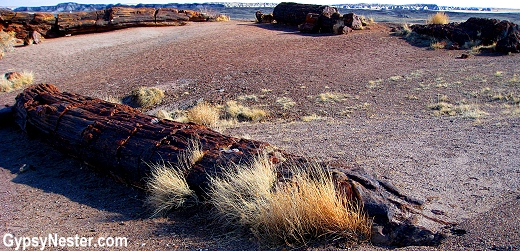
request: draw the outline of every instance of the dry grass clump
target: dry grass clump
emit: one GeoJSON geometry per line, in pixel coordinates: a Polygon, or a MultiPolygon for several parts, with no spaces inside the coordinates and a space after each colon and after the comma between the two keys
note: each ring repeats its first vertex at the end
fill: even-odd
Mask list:
{"type": "Polygon", "coordinates": [[[315,98],[316,102],[341,102],[346,100],[349,95],[337,93],[333,93],[327,92],[326,93],[322,93],[318,94],[315,98]]]}
{"type": "Polygon", "coordinates": [[[5,32],[0,30],[0,60],[5,54],[5,53],[9,52],[13,50],[14,50],[14,46],[16,43],[15,33],[13,32],[5,32]]]}
{"type": "Polygon", "coordinates": [[[370,236],[371,224],[366,215],[360,208],[339,195],[335,188],[331,175],[316,164],[304,167],[298,166],[291,167],[292,175],[291,181],[285,182],[277,182],[277,174],[274,166],[266,156],[261,156],[249,165],[226,169],[221,177],[211,178],[210,203],[216,208],[216,214],[222,222],[231,227],[242,226],[250,229],[257,238],[271,244],[304,244],[319,237],[338,237],[354,242],[366,240],[370,236]]]}
{"type": "Polygon", "coordinates": [[[9,92],[13,90],[12,87],[12,83],[3,77],[1,78],[0,79],[0,92],[9,92]]]}
{"type": "Polygon", "coordinates": [[[277,104],[283,108],[281,109],[288,110],[295,106],[297,104],[291,98],[287,97],[281,97],[283,98],[278,98],[276,101],[277,104]]]}
{"type": "Polygon", "coordinates": [[[444,41],[436,41],[431,43],[429,48],[432,50],[435,50],[442,49],[446,48],[447,43],[444,41]]]}
{"type": "Polygon", "coordinates": [[[442,12],[438,12],[434,14],[429,16],[427,22],[427,24],[437,24],[441,25],[448,24],[449,22],[449,17],[446,13],[442,12]]]}
{"type": "Polygon", "coordinates": [[[21,73],[16,72],[12,74],[12,75],[9,80],[5,78],[5,74],[0,80],[0,92],[8,92],[13,90],[22,88],[33,83],[34,79],[34,74],[31,72],[26,71],[22,71],[21,73]]]}
{"type": "Polygon", "coordinates": [[[261,109],[254,108],[250,108],[237,103],[236,101],[228,101],[224,107],[224,111],[227,117],[241,121],[252,121],[256,122],[262,120],[266,117],[267,117],[267,112],[261,109]]]}
{"type": "Polygon", "coordinates": [[[162,102],[162,100],[164,97],[164,91],[158,88],[154,87],[140,87],[140,88],[133,90],[131,95],[133,99],[136,103],[138,105],[141,107],[146,108],[156,105],[162,102]]]}
{"type": "Polygon", "coordinates": [[[188,110],[186,116],[188,121],[206,126],[214,129],[218,128],[220,120],[220,110],[215,106],[206,102],[202,102],[188,110]]]}
{"type": "Polygon", "coordinates": [[[188,148],[179,156],[178,161],[175,165],[168,163],[158,163],[150,165],[151,170],[151,174],[148,180],[147,185],[149,191],[149,195],[146,202],[153,207],[154,211],[153,216],[162,215],[174,209],[184,208],[196,205],[199,201],[197,196],[194,191],[190,189],[186,181],[185,176],[186,173],[192,166],[203,158],[204,154],[198,141],[190,140],[188,144],[188,148]]]}
{"type": "Polygon", "coordinates": [[[484,115],[487,115],[487,113],[479,109],[476,104],[463,104],[455,105],[442,101],[437,103],[429,105],[428,108],[434,110],[434,116],[453,116],[460,115],[465,118],[477,119],[484,115]]]}
{"type": "Polygon", "coordinates": [[[301,117],[301,120],[304,122],[308,122],[320,120],[326,120],[326,118],[319,116],[318,115],[313,113],[313,114],[301,117]]]}

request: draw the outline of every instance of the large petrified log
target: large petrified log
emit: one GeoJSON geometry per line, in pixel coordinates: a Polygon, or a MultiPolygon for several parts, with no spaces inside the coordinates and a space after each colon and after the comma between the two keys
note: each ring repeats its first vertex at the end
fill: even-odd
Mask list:
{"type": "Polygon", "coordinates": [[[55,15],[51,13],[38,13],[16,12],[5,9],[0,9],[0,26],[3,26],[3,31],[14,31],[17,37],[21,39],[25,38],[34,31],[38,32],[47,38],[61,36],[114,30],[133,27],[148,26],[183,25],[188,21],[207,21],[209,17],[199,12],[188,10],[179,10],[171,8],[160,8],[162,9],[148,8],[113,7],[103,10],[88,12],[60,13],[55,15]]]}
{"type": "MultiPolygon", "coordinates": [[[[225,136],[203,126],[190,123],[180,123],[162,120],[144,114],[128,106],[110,103],[102,100],[60,91],[54,85],[42,84],[28,88],[16,97],[16,103],[12,110],[15,121],[25,131],[43,136],[50,144],[74,157],[79,158],[95,169],[109,174],[123,182],[144,188],[146,178],[150,172],[149,163],[162,162],[177,162],[179,157],[188,147],[190,140],[198,140],[205,156],[188,171],[186,178],[189,186],[200,196],[205,196],[208,186],[208,177],[219,174],[231,162],[239,163],[250,161],[261,152],[266,152],[283,177],[287,175],[287,166],[296,163],[303,165],[310,164],[307,159],[289,154],[282,150],[272,147],[268,143],[225,136]]],[[[372,241],[379,244],[396,246],[417,245],[434,245],[439,243],[443,235],[416,225],[414,219],[420,217],[436,221],[420,212],[422,202],[406,196],[388,181],[378,180],[359,169],[349,168],[321,163],[320,166],[331,172],[338,188],[342,194],[362,203],[367,213],[374,221],[372,241]]]]}
{"type": "Polygon", "coordinates": [[[449,40],[456,44],[454,47],[463,47],[466,43],[487,45],[496,44],[496,49],[498,52],[507,53],[512,52],[516,53],[520,52],[520,31],[517,24],[505,20],[501,21],[496,19],[479,18],[471,17],[466,22],[458,23],[451,23],[444,25],[431,24],[427,25],[414,25],[410,27],[414,32],[436,38],[440,40],[449,40]]]}

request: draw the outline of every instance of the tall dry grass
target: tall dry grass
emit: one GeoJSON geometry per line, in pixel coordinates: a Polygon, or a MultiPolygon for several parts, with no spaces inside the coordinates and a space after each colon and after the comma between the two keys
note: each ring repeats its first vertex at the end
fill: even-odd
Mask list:
{"type": "Polygon", "coordinates": [[[291,181],[281,183],[277,181],[277,173],[274,166],[266,156],[261,156],[248,166],[236,166],[225,171],[221,177],[211,178],[210,202],[216,210],[216,216],[226,225],[234,228],[241,226],[250,229],[258,239],[274,245],[285,243],[291,245],[303,245],[310,241],[322,237],[342,238],[350,242],[357,242],[366,240],[370,237],[371,224],[366,215],[360,207],[340,196],[336,190],[331,175],[316,164],[304,167],[298,166],[290,167],[293,174],[291,181]]]}
{"type": "Polygon", "coordinates": [[[136,103],[138,105],[141,107],[146,108],[156,105],[162,102],[162,100],[164,97],[164,91],[158,88],[154,87],[140,87],[140,88],[133,90],[131,95],[133,99],[136,103]]]}
{"type": "Polygon", "coordinates": [[[220,111],[217,107],[206,102],[202,102],[188,110],[186,116],[188,121],[199,124],[209,127],[213,129],[219,129],[220,119],[220,111]]]}
{"type": "Polygon", "coordinates": [[[0,92],[7,92],[18,89],[22,88],[33,83],[34,81],[34,74],[31,72],[27,71],[23,71],[20,73],[15,73],[11,79],[9,80],[5,78],[5,76],[0,79],[0,92]]]}
{"type": "Polygon", "coordinates": [[[438,12],[434,14],[429,16],[427,22],[427,24],[439,24],[441,25],[450,23],[449,22],[449,17],[446,13],[442,12],[438,12]]]}
{"type": "Polygon", "coordinates": [[[151,173],[147,183],[149,194],[147,202],[154,210],[153,216],[159,215],[163,215],[171,210],[193,206],[198,204],[199,202],[198,198],[194,191],[189,188],[185,176],[187,172],[192,166],[203,158],[204,154],[198,141],[190,140],[187,149],[179,155],[177,163],[160,163],[150,164],[151,173]]]}

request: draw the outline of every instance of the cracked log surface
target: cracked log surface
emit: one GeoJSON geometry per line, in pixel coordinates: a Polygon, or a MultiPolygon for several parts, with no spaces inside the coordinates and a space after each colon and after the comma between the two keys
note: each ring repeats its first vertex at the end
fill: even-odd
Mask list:
{"type": "MultiPolygon", "coordinates": [[[[281,177],[287,177],[287,166],[296,164],[301,165],[310,164],[308,159],[293,155],[262,142],[225,136],[204,126],[188,123],[181,123],[157,119],[128,106],[110,103],[105,101],[76,94],[59,91],[56,86],[49,84],[42,84],[28,88],[18,95],[12,113],[17,124],[28,133],[43,136],[51,145],[72,156],[80,159],[95,169],[109,174],[118,180],[144,189],[147,176],[151,172],[148,163],[167,162],[176,163],[179,157],[188,147],[190,140],[198,140],[205,156],[191,168],[186,177],[189,186],[200,196],[205,196],[208,186],[208,176],[217,174],[231,162],[241,163],[250,161],[261,152],[268,152],[271,161],[276,164],[281,177]],[[222,151],[230,148],[234,151],[222,151]]],[[[331,172],[337,187],[343,196],[348,196],[362,203],[368,215],[374,219],[372,242],[376,244],[394,246],[423,245],[436,245],[445,237],[441,234],[415,224],[417,217],[424,217],[428,220],[443,224],[449,224],[421,214],[421,201],[408,197],[388,181],[376,179],[363,170],[324,163],[319,164],[331,172]]]]}

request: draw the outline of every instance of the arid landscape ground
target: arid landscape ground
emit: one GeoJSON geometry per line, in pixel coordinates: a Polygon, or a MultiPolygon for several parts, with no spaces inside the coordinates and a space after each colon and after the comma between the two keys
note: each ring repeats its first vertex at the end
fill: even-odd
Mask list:
{"type": "MultiPolygon", "coordinates": [[[[425,201],[424,214],[454,223],[467,234],[451,235],[438,247],[406,247],[398,250],[520,250],[520,55],[473,54],[467,59],[457,58],[467,51],[439,50],[413,46],[390,32],[392,24],[379,23],[347,35],[304,35],[289,27],[236,21],[219,23],[193,23],[179,27],[136,28],[104,33],[49,39],[38,45],[17,48],[0,60],[0,72],[28,70],[35,74],[35,83],[54,83],[62,90],[102,98],[128,96],[133,89],[142,86],[157,87],[167,91],[163,104],[144,112],[154,114],[159,110],[186,109],[203,100],[218,105],[231,100],[267,111],[270,115],[263,122],[239,123],[221,130],[224,134],[269,142],[296,154],[330,160],[365,169],[374,176],[388,179],[408,195],[425,201]]],[[[2,120],[0,128],[0,232],[23,236],[43,236],[54,232],[64,237],[77,235],[86,237],[127,236],[130,250],[251,250],[266,249],[247,234],[227,233],[208,220],[203,210],[175,212],[166,217],[150,218],[151,210],[144,205],[145,193],[90,170],[82,163],[55,150],[37,137],[29,137],[12,123],[2,120]],[[31,167],[25,173],[18,170],[25,164],[31,167]]],[[[0,105],[12,105],[18,91],[0,94],[0,105]]],[[[368,244],[362,244],[353,250],[387,250],[368,244]]],[[[311,248],[332,250],[343,248],[325,245],[311,248]]]]}

